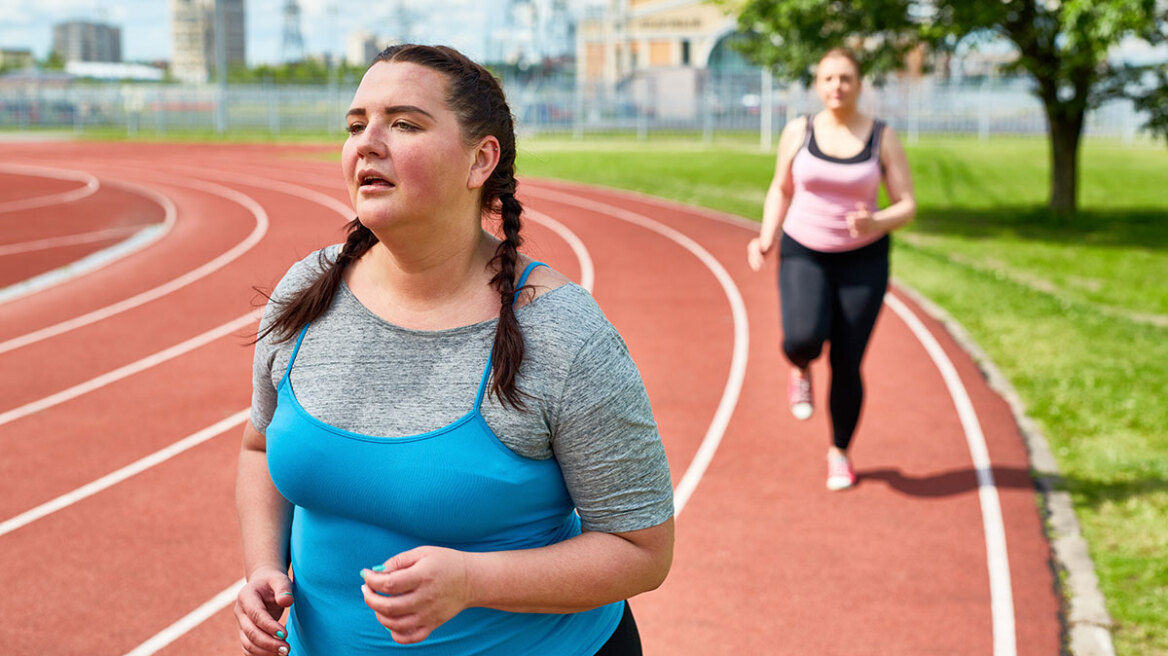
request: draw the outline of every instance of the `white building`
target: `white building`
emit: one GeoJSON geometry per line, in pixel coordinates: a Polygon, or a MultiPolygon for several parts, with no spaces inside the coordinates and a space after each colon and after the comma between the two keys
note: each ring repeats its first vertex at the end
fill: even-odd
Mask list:
{"type": "Polygon", "coordinates": [[[65,62],[122,62],[122,42],[121,29],[115,26],[87,21],[71,21],[53,25],[53,51],[60,55],[65,62]]]}
{"type": "Polygon", "coordinates": [[[215,67],[216,56],[215,7],[219,2],[224,26],[224,42],[228,66],[246,63],[246,29],[244,0],[171,0],[172,28],[174,53],[171,66],[172,75],[179,80],[198,83],[208,81],[215,67]]]}

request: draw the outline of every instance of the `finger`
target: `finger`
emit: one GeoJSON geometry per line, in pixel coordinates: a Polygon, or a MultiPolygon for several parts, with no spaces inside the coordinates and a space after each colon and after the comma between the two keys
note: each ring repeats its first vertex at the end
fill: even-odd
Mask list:
{"type": "Polygon", "coordinates": [[[249,654],[268,656],[283,656],[288,654],[289,648],[288,643],[265,634],[253,626],[248,628],[240,627],[240,639],[245,652],[249,654]]]}
{"type": "Polygon", "coordinates": [[[270,616],[255,591],[250,594],[245,590],[238,599],[236,617],[241,630],[248,638],[250,643],[268,651],[275,652],[282,646],[288,646],[284,641],[286,634],[284,626],[279,623],[270,616]]]}
{"type": "Polygon", "coordinates": [[[403,644],[415,644],[424,641],[432,631],[429,627],[419,627],[402,631],[396,630],[391,630],[391,635],[396,643],[403,644]]]}
{"type": "Polygon", "coordinates": [[[373,570],[363,570],[362,574],[366,585],[376,592],[387,595],[401,595],[415,590],[421,583],[423,576],[412,564],[403,569],[388,570],[384,572],[373,570]]]}
{"type": "Polygon", "coordinates": [[[406,617],[415,612],[417,601],[415,595],[405,595],[389,596],[378,593],[370,589],[368,585],[362,585],[361,590],[364,601],[380,618],[389,619],[406,617]]]}

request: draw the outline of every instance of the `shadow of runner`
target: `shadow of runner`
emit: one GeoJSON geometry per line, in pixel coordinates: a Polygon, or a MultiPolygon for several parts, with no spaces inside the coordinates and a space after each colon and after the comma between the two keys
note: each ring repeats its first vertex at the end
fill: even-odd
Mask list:
{"type": "MultiPolygon", "coordinates": [[[[893,489],[906,495],[920,497],[937,497],[952,496],[976,491],[978,487],[977,475],[974,469],[964,469],[933,474],[920,477],[906,476],[898,469],[857,470],[858,484],[862,485],[877,481],[883,482],[893,489]]],[[[996,488],[1033,489],[1037,491],[1037,486],[1028,469],[1005,467],[992,467],[991,470],[996,488]]]]}

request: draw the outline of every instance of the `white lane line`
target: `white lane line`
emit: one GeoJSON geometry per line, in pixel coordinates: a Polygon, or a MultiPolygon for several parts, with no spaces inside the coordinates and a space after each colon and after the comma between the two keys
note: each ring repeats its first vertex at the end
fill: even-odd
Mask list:
{"type": "Polygon", "coordinates": [[[211,330],[151,355],[51,395],[4,412],[0,414],[0,426],[40,411],[60,404],[101,388],[191,351],[258,321],[262,314],[262,309],[257,309],[211,330]]]}
{"type": "Polygon", "coordinates": [[[1014,656],[1016,652],[1015,621],[1006,537],[999,497],[992,472],[992,464],[983,432],[974,407],[955,367],[938,342],[911,309],[895,296],[887,294],[884,302],[902,319],[925,349],[942,375],[960,419],[977,476],[979,497],[987,552],[987,564],[990,584],[994,656],[1014,656]]]}
{"type": "MultiPolygon", "coordinates": [[[[739,341],[739,314],[735,312],[735,356],[738,356],[738,343],[742,341],[743,351],[741,370],[734,396],[724,420],[719,416],[726,402],[725,393],[706,438],[679,485],[679,493],[675,493],[674,514],[679,514],[696,487],[714,454],[737,401],[738,391],[742,389],[742,378],[745,374],[745,352],[748,347],[749,332],[745,323],[745,307],[734,283],[711,255],[687,237],[649,218],[634,215],[618,217],[661,233],[690,250],[710,268],[726,290],[731,307],[741,307],[742,331],[743,339],[739,341]],[[717,439],[712,439],[711,434],[717,432],[717,439]]],[[[233,603],[245,581],[239,580],[209,601],[126,654],[126,656],[150,656],[233,603]]],[[[527,208],[524,212],[532,221],[547,226],[567,243],[580,263],[580,285],[591,292],[596,280],[596,271],[587,247],[571,229],[542,212],[527,208]]],[[[731,378],[735,377],[735,365],[731,365],[731,378]]],[[[620,208],[602,207],[602,211],[616,210],[620,208]]]]}
{"type": "Polygon", "coordinates": [[[83,233],[79,233],[57,237],[0,245],[0,256],[18,254],[107,240],[124,235],[136,232],[149,226],[137,225],[130,225],[83,233]]]}
{"type": "Polygon", "coordinates": [[[220,421],[113,472],[0,523],[0,537],[100,492],[211,439],[246,421],[250,413],[250,409],[243,409],[220,421]]]}
{"type": "Polygon", "coordinates": [[[328,195],[306,189],[302,186],[265,177],[261,178],[244,174],[206,168],[176,165],[171,167],[167,170],[184,170],[192,172],[201,178],[221,180],[265,189],[278,191],[303,198],[333,210],[347,220],[351,219],[356,216],[355,210],[348,204],[328,195]]]}
{"type": "MultiPolygon", "coordinates": [[[[1000,500],[992,474],[991,464],[983,432],[967,392],[951,362],[932,335],[908,308],[892,295],[886,295],[885,301],[910,328],[917,339],[924,346],[945,380],[962,424],[979,483],[979,498],[987,549],[987,568],[990,576],[991,610],[994,645],[994,656],[1013,656],[1016,652],[1016,632],[1011,581],[1000,500]]],[[[752,233],[757,233],[758,224],[703,208],[695,208],[637,192],[605,189],[617,195],[674,209],[742,228],[752,233]]],[[[575,184],[564,184],[586,194],[590,187],[575,184]]]]}
{"type": "Polygon", "coordinates": [[[107,180],[107,185],[119,186],[131,191],[148,197],[163,208],[164,214],[162,222],[144,228],[131,237],[110,247],[89,255],[68,265],[0,289],[0,304],[34,293],[97,270],[129,255],[144,249],[164,237],[176,223],[177,209],[169,198],[154,190],[125,182],[107,180]]]}
{"type": "Polygon", "coordinates": [[[696,489],[720,445],[739,398],[745,375],[749,352],[749,324],[745,305],[740,292],[732,278],[716,258],[690,237],[664,224],[643,215],[590,199],[585,200],[566,193],[538,188],[528,188],[525,193],[596,212],[631,223],[658,233],[677,243],[695,255],[715,276],[729,301],[734,325],[734,340],[730,370],[720,402],[699,448],[678,484],[674,494],[675,515],[679,515],[696,489]]]}
{"type": "Polygon", "coordinates": [[[235,190],[212,183],[190,180],[166,183],[193,188],[233,201],[249,210],[255,218],[255,225],[251,233],[242,241],[212,260],[168,282],[124,300],[85,314],[0,343],[0,353],[17,349],[105,319],[163,297],[213,273],[241,256],[258,243],[269,228],[269,219],[263,207],[250,197],[235,190]]]}
{"type": "Polygon", "coordinates": [[[43,196],[14,200],[0,203],[0,213],[4,213],[72,202],[95,194],[101,186],[99,179],[88,172],[28,165],[6,164],[0,164],[0,173],[9,173],[21,175],[84,182],[83,186],[79,188],[43,196]]]}
{"type": "Polygon", "coordinates": [[[544,213],[533,210],[525,207],[524,214],[527,218],[548,228],[563,239],[567,243],[579,262],[580,274],[580,285],[591,293],[593,289],[595,280],[595,271],[593,262],[585,245],[577,235],[563,224],[544,213]]]}
{"type": "Polygon", "coordinates": [[[245,583],[245,579],[240,579],[207,602],[126,654],[125,656],[151,656],[209,618],[222,609],[232,604],[245,583]]]}

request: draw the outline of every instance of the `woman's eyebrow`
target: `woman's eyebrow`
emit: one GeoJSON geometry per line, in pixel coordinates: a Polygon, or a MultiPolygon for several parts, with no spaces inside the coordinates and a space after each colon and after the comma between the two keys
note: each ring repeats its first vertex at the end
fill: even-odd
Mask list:
{"type": "MultiPolygon", "coordinates": [[[[428,112],[419,107],[411,105],[395,105],[386,107],[383,110],[386,115],[417,113],[425,116],[433,120],[434,117],[428,112]]],[[[346,113],[346,117],[355,116],[366,116],[367,112],[365,108],[352,108],[346,113]]]]}

